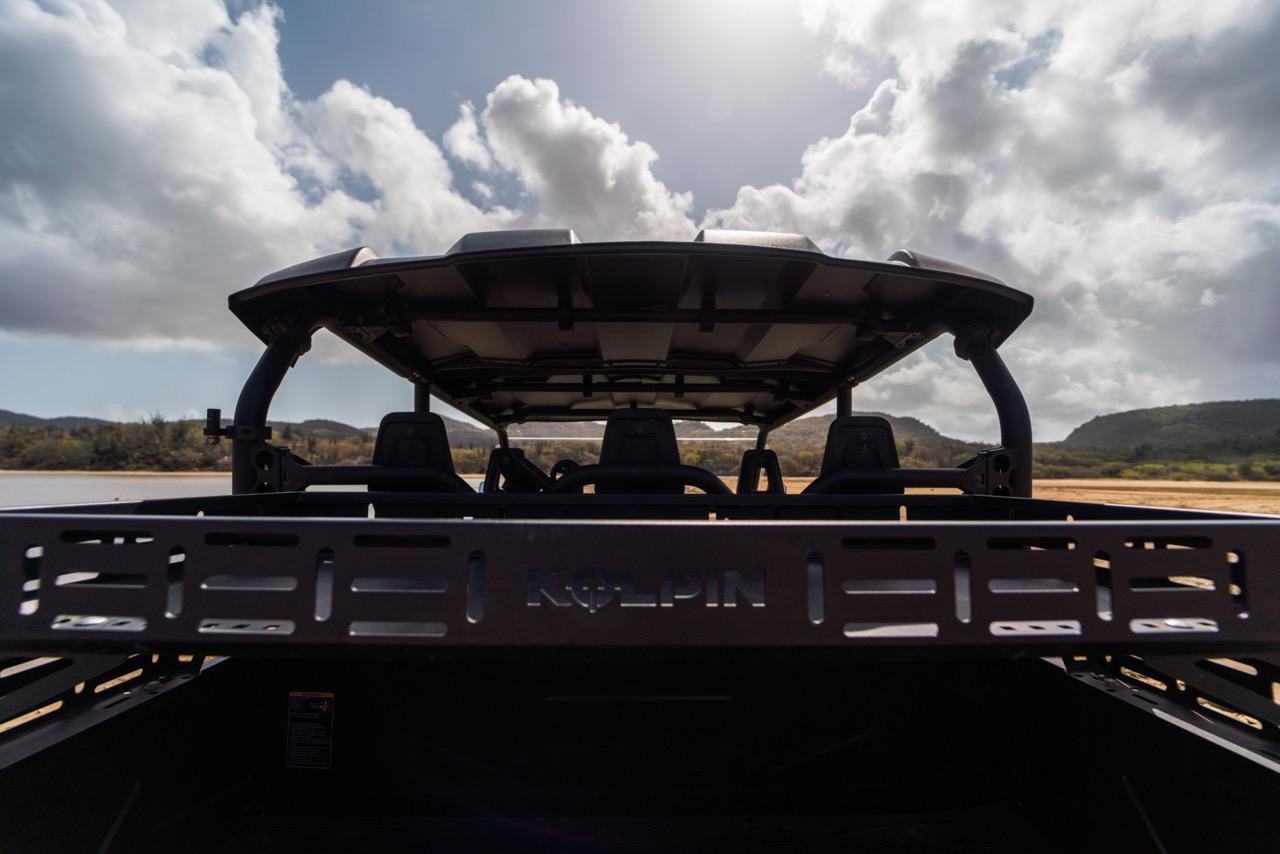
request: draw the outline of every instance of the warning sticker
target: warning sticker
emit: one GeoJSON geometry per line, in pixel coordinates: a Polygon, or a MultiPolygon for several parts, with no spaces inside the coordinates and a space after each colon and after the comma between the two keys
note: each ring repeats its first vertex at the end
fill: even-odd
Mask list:
{"type": "Polygon", "coordinates": [[[290,692],[288,699],[288,719],[286,757],[285,764],[287,768],[327,770],[331,768],[334,718],[334,694],[330,692],[290,692]]]}

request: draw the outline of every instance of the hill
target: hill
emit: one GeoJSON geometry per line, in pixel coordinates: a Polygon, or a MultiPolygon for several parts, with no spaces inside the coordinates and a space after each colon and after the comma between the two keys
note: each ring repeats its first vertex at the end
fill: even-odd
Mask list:
{"type": "MultiPolygon", "coordinates": [[[[118,470],[225,470],[229,463],[229,443],[211,446],[202,441],[203,422],[195,419],[168,421],[157,415],[131,424],[79,417],[45,418],[0,410],[0,468],[118,470]]],[[[274,442],[287,447],[312,462],[323,464],[367,463],[371,455],[378,428],[356,426],[329,419],[310,419],[299,422],[271,421],[274,442]]],[[[586,463],[596,460],[605,425],[595,422],[549,423],[514,425],[511,434],[536,464],[548,469],[557,459],[570,458],[586,463]]],[[[682,460],[721,473],[736,473],[742,451],[756,435],[756,428],[738,425],[718,430],[699,422],[676,422],[676,433],[683,441],[682,460]],[[738,438],[741,442],[696,440],[738,438]]],[[[894,429],[903,466],[951,465],[973,454],[977,446],[947,438],[917,419],[887,416],[894,429]]],[[[786,474],[813,474],[819,466],[831,415],[802,418],[776,431],[770,438],[786,474]]],[[[468,472],[484,471],[495,437],[490,430],[444,416],[456,468],[468,472]]]]}
{"type": "Polygon", "coordinates": [[[0,409],[0,427],[12,427],[35,428],[50,427],[65,430],[105,425],[113,422],[102,419],[78,416],[63,416],[51,418],[46,418],[0,409]]]}
{"type": "Polygon", "coordinates": [[[1233,443],[1276,438],[1280,433],[1280,399],[1251,400],[1202,403],[1135,410],[1096,417],[1075,429],[1060,445],[1069,449],[1086,449],[1130,453],[1140,448],[1149,454],[1185,449],[1229,446],[1233,443]]]}
{"type": "MultiPolygon", "coordinates": [[[[958,441],[944,436],[931,426],[913,417],[901,417],[879,412],[854,412],[855,415],[879,416],[887,419],[893,431],[895,439],[901,442],[905,441],[922,442],[954,442],[958,441]]],[[[834,416],[811,416],[798,419],[775,431],[770,438],[770,444],[779,441],[801,441],[814,442],[820,447],[825,443],[827,431],[834,416]]]]}
{"type": "Polygon", "coordinates": [[[293,435],[312,435],[322,439],[353,439],[364,435],[368,431],[341,422],[325,419],[310,419],[299,422],[268,421],[275,440],[286,440],[293,435]]]}
{"type": "MultiPolygon", "coordinates": [[[[1280,479],[1280,400],[1255,400],[1156,408],[1102,416],[1083,425],[1062,442],[1038,444],[1035,449],[1035,474],[1040,478],[1091,477],[1215,480],[1280,479]]],[[[158,416],[128,424],[74,416],[43,418],[0,409],[0,468],[15,469],[129,471],[227,470],[231,443],[208,445],[202,437],[203,420],[168,421],[158,416]]],[[[361,464],[370,461],[377,427],[358,427],[334,420],[311,419],[300,422],[272,422],[273,440],[316,464],[361,464]]],[[[590,464],[598,459],[602,422],[516,424],[511,433],[530,460],[545,470],[561,458],[590,464]]],[[[734,426],[718,430],[701,423],[676,422],[683,462],[723,474],[736,474],[743,450],[756,435],[754,427],[734,426]],[[745,441],[697,441],[735,438],[745,441]]],[[[885,415],[894,429],[901,464],[906,467],[950,467],[972,456],[984,445],[948,438],[918,419],[885,415]]],[[[802,476],[818,473],[831,416],[814,416],[796,420],[772,433],[768,445],[777,451],[784,474],[802,476]]],[[[490,430],[445,417],[456,470],[467,473],[484,472],[495,437],[490,430]]]]}
{"type": "MultiPolygon", "coordinates": [[[[604,424],[595,422],[535,423],[513,426],[511,434],[532,461],[546,469],[560,458],[573,459],[581,463],[593,462],[598,454],[598,441],[603,436],[604,424]]],[[[677,421],[675,427],[684,463],[705,468],[720,474],[737,473],[742,452],[757,435],[756,427],[738,425],[715,429],[704,423],[677,421]],[[722,441],[733,438],[744,439],[742,443],[722,441]],[[722,440],[713,442],[698,439],[722,440]]],[[[886,417],[893,428],[902,465],[909,467],[950,466],[970,457],[979,449],[979,445],[948,438],[918,419],[877,413],[856,413],[886,417]]],[[[773,432],[768,445],[776,451],[784,474],[801,476],[815,474],[820,467],[828,429],[833,415],[800,418],[773,432]]],[[[455,452],[455,464],[459,465],[463,456],[455,452]]]]}
{"type": "MultiPolygon", "coordinates": [[[[603,436],[604,423],[590,422],[545,422],[514,425],[509,434],[514,437],[536,436],[541,437],[598,439],[603,436]]],[[[811,439],[820,445],[824,442],[832,415],[803,417],[792,422],[772,434],[770,442],[785,439],[799,441],[811,439]]],[[[676,421],[675,427],[677,438],[754,438],[757,432],[756,428],[743,425],[735,425],[717,429],[702,422],[676,421]]],[[[879,416],[889,420],[897,439],[919,441],[951,441],[932,427],[913,417],[901,417],[876,412],[854,413],[879,416]]],[[[454,424],[459,422],[450,422],[449,427],[452,436],[454,424]]]]}

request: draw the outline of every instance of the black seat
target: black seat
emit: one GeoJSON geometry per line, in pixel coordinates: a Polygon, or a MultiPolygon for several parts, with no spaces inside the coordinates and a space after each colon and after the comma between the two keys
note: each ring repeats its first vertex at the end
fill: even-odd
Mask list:
{"type": "Polygon", "coordinates": [[[710,494],[729,494],[729,490],[720,479],[705,469],[682,465],[670,414],[660,410],[627,409],[613,412],[608,417],[602,443],[599,463],[573,469],[554,482],[551,492],[579,492],[587,485],[594,485],[598,494],[682,494],[687,484],[710,494]]]}
{"type": "Polygon", "coordinates": [[[757,448],[745,451],[742,457],[736,491],[738,495],[757,494],[759,475],[763,470],[766,480],[765,494],[786,494],[785,485],[781,475],[778,457],[774,450],[757,448]]]}
{"type": "Polygon", "coordinates": [[[837,484],[834,476],[846,471],[871,471],[900,468],[899,460],[891,426],[887,420],[878,416],[845,416],[834,419],[829,427],[821,469],[818,477],[805,489],[804,493],[861,493],[902,494],[902,487],[885,487],[851,483],[837,484]]]}
{"type": "MultiPolygon", "coordinates": [[[[680,456],[670,413],[658,410],[627,409],[613,412],[608,416],[602,442],[599,462],[600,466],[655,467],[680,465],[680,456]]],[[[601,483],[595,488],[598,493],[614,493],[679,494],[684,492],[683,482],[672,481],[667,483],[622,485],[601,483]]]]}
{"type": "Polygon", "coordinates": [[[423,470],[420,477],[407,476],[404,480],[380,487],[392,491],[445,492],[469,492],[473,491],[466,481],[455,474],[445,426],[439,415],[427,412],[400,412],[387,414],[380,423],[371,460],[375,466],[416,469],[423,470]]]}

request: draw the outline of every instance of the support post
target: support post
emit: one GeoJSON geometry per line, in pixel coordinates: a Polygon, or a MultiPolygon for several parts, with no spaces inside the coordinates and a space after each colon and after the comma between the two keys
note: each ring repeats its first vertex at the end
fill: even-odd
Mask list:
{"type": "Polygon", "coordinates": [[[496,430],[499,446],[504,449],[509,448],[509,436],[505,426],[498,426],[496,430]]]}
{"type": "Polygon", "coordinates": [[[957,336],[955,347],[958,356],[971,362],[995,406],[999,423],[1001,444],[1012,460],[1010,483],[1012,494],[1019,497],[1032,497],[1032,425],[1026,401],[1010,372],[985,333],[957,336]]]}
{"type": "Polygon", "coordinates": [[[239,395],[234,415],[232,443],[232,493],[240,494],[253,492],[257,483],[254,455],[256,445],[263,440],[252,435],[263,432],[270,404],[286,373],[299,356],[309,348],[309,337],[292,333],[283,333],[274,337],[260,357],[239,395]]]}
{"type": "Polygon", "coordinates": [[[430,389],[428,384],[424,382],[414,382],[414,411],[421,413],[430,412],[430,389]]]}
{"type": "Polygon", "coordinates": [[[755,445],[756,449],[763,450],[766,448],[768,437],[771,431],[767,428],[761,427],[758,432],[755,445]]]}
{"type": "Polygon", "coordinates": [[[836,417],[845,417],[851,415],[852,411],[852,387],[847,385],[841,385],[837,391],[836,400],[836,417]]]}

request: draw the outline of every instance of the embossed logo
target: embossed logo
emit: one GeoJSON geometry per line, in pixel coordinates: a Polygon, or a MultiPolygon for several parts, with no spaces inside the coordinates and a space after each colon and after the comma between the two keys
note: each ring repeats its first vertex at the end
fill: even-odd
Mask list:
{"type": "Polygon", "coordinates": [[[673,607],[679,602],[701,603],[706,607],[736,607],[740,604],[765,608],[766,600],[766,570],[685,570],[664,572],[658,577],[656,585],[638,587],[633,573],[628,571],[611,571],[600,568],[586,568],[577,571],[532,569],[528,572],[527,606],[581,607],[592,613],[611,605],[624,608],[673,607]]]}

